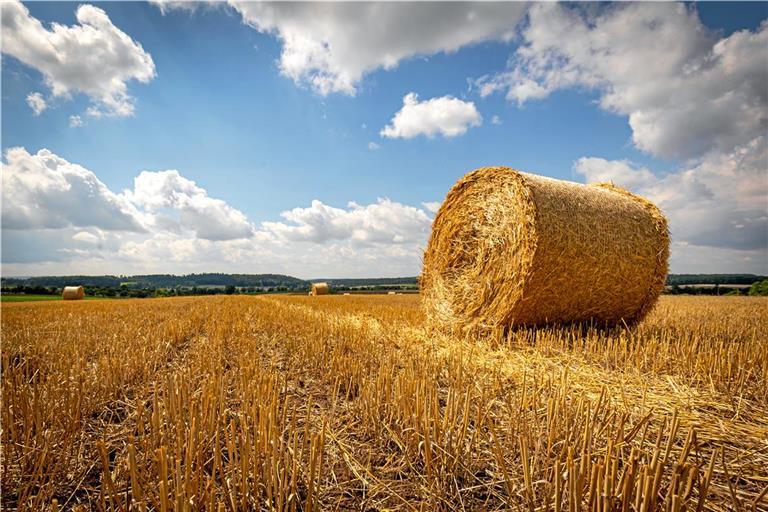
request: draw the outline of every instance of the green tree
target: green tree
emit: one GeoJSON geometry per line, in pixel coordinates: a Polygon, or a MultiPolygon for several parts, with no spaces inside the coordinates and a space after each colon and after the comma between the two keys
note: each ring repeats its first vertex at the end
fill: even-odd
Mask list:
{"type": "Polygon", "coordinates": [[[749,290],[748,294],[751,296],[768,296],[768,279],[763,279],[752,284],[749,290]]]}

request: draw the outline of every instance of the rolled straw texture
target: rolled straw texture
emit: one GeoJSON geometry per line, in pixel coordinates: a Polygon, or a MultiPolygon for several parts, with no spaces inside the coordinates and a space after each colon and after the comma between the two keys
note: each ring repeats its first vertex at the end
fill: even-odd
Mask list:
{"type": "Polygon", "coordinates": [[[328,284],[324,282],[319,282],[317,283],[313,283],[311,289],[311,295],[315,296],[320,295],[324,295],[329,294],[330,288],[328,284]]]}
{"type": "Polygon", "coordinates": [[[642,319],[653,306],[664,287],[668,265],[669,237],[666,218],[653,203],[610,184],[585,185],[524,173],[506,167],[479,168],[460,179],[449,192],[436,216],[424,258],[421,286],[428,318],[440,325],[462,329],[515,326],[533,326],[553,323],[594,322],[598,324],[633,323],[642,319]]]}
{"type": "Polygon", "coordinates": [[[62,297],[63,300],[82,300],[84,297],[84,288],[81,286],[67,286],[63,288],[62,297]]]}

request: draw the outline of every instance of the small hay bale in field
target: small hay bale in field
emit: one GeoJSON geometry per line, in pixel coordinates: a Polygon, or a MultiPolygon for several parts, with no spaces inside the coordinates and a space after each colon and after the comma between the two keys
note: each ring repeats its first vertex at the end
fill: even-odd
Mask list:
{"type": "Polygon", "coordinates": [[[62,293],[62,300],[80,300],[84,299],[84,290],[83,286],[65,286],[62,293]]]}
{"type": "Polygon", "coordinates": [[[479,168],[460,179],[449,192],[434,220],[430,239],[425,253],[421,283],[425,306],[430,319],[438,324],[463,329],[516,326],[532,326],[553,323],[593,321],[603,325],[638,322],[651,309],[664,287],[668,265],[669,241],[667,222],[660,210],[649,201],[609,184],[584,185],[523,173],[504,167],[479,168]]]}
{"type": "Polygon", "coordinates": [[[311,295],[316,296],[329,294],[330,288],[328,284],[324,282],[320,282],[318,283],[313,283],[311,289],[311,295]]]}
{"type": "Polygon", "coordinates": [[[398,294],[394,291],[390,291],[389,290],[388,295],[395,295],[398,294]]]}

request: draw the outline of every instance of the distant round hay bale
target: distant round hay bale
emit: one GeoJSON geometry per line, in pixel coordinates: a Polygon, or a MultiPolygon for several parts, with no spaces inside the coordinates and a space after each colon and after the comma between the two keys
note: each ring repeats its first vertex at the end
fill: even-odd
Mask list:
{"type": "Polygon", "coordinates": [[[320,295],[324,295],[329,294],[330,288],[328,284],[324,282],[319,282],[317,283],[313,283],[311,289],[311,295],[315,296],[320,295]]]}
{"type": "Polygon", "coordinates": [[[424,258],[421,286],[429,318],[440,325],[464,329],[594,321],[599,324],[632,323],[639,321],[653,306],[664,287],[668,265],[669,241],[667,222],[660,210],[651,202],[610,184],[584,185],[520,172],[504,167],[479,168],[460,179],[449,192],[436,216],[424,258]]]}
{"type": "Polygon", "coordinates": [[[62,300],[80,300],[84,299],[84,290],[83,286],[65,286],[62,293],[62,300]]]}

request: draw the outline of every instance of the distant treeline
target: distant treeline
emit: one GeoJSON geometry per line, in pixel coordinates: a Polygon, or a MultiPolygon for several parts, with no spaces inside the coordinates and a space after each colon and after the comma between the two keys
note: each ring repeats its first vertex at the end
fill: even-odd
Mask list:
{"type": "MultiPolygon", "coordinates": [[[[175,275],[167,274],[121,276],[49,276],[22,278],[1,278],[2,293],[51,295],[61,293],[62,287],[70,285],[83,285],[88,296],[117,297],[139,297],[219,294],[296,293],[308,291],[312,283],[324,281],[330,284],[332,293],[350,291],[355,292],[418,291],[418,277],[381,278],[321,279],[303,280],[291,276],[276,274],[237,274],[207,273],[202,274],[175,275]]],[[[667,294],[702,294],[713,295],[736,294],[758,294],[766,288],[766,277],[752,274],[670,274],[667,279],[667,294]],[[754,285],[750,287],[737,285],[754,285]]]]}
{"type": "MultiPolygon", "coordinates": [[[[283,293],[296,291],[283,286],[267,287],[236,287],[231,285],[223,286],[217,286],[165,288],[131,288],[125,285],[119,287],[105,286],[95,286],[85,285],[85,295],[89,297],[122,298],[138,298],[200,295],[237,294],[283,293]]],[[[1,290],[2,294],[22,295],[58,295],[62,293],[62,288],[52,287],[16,285],[3,286],[1,290]]]]}
{"type": "Polygon", "coordinates": [[[710,284],[714,285],[719,284],[736,284],[749,285],[767,278],[767,276],[761,276],[753,274],[669,274],[667,277],[667,284],[671,286],[678,285],[710,284]]]}
{"type": "MultiPolygon", "coordinates": [[[[84,275],[60,276],[48,276],[21,278],[2,277],[2,287],[18,285],[52,287],[61,288],[68,285],[78,285],[98,287],[114,287],[127,286],[131,288],[144,288],[148,289],[161,288],[223,286],[248,287],[285,287],[291,289],[308,289],[312,282],[327,282],[334,287],[378,286],[397,285],[418,285],[418,277],[376,278],[349,278],[335,279],[331,278],[304,280],[282,274],[240,274],[205,273],[182,275],[162,274],[129,276],[117,275],[88,276],[84,275]]],[[[753,274],[670,274],[667,278],[667,285],[718,284],[751,284],[767,277],[753,274]]]]}
{"type": "Polygon", "coordinates": [[[18,285],[62,288],[69,285],[80,285],[88,287],[108,287],[115,288],[126,287],[132,289],[144,289],[194,287],[224,287],[228,286],[265,288],[282,287],[290,289],[301,289],[310,287],[309,282],[286,275],[274,274],[237,274],[208,273],[204,274],[173,275],[167,274],[122,276],[85,276],[81,275],[67,276],[49,276],[22,278],[2,278],[2,287],[18,285]]]}
{"type": "MultiPolygon", "coordinates": [[[[303,280],[291,276],[276,274],[238,274],[206,273],[202,274],[174,275],[168,274],[142,275],[117,275],[91,276],[83,275],[61,276],[45,276],[24,278],[2,277],[2,294],[51,295],[59,294],[64,286],[81,285],[85,287],[86,296],[136,298],[163,296],[229,294],[296,293],[309,291],[312,282],[317,282],[322,280],[303,280]]],[[[391,290],[409,291],[418,289],[417,277],[398,278],[350,279],[326,279],[331,285],[333,292],[355,291],[380,292],[391,290]]]]}

